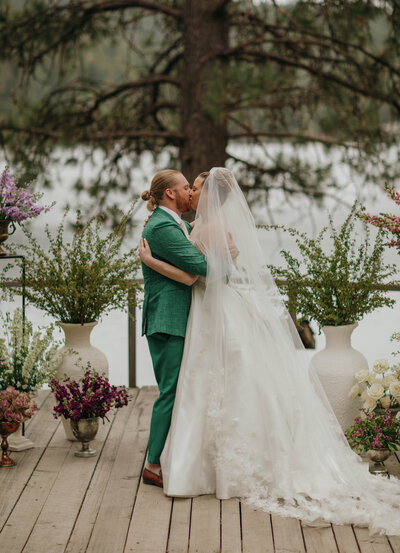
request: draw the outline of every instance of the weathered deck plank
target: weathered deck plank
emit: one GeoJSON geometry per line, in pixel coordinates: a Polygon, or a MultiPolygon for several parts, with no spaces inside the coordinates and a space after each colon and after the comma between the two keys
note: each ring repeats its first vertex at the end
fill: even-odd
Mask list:
{"type": "MultiPolygon", "coordinates": [[[[149,422],[155,395],[152,390],[144,390],[139,393],[125,426],[124,430],[120,438],[120,444],[116,454],[114,463],[107,466],[110,474],[102,499],[99,511],[94,526],[87,553],[110,553],[123,551],[132,515],[132,511],[147,448],[149,422]]],[[[119,430],[117,426],[112,432],[119,430]]],[[[113,432],[109,438],[113,439],[113,432]]]]}
{"type": "Polygon", "coordinates": [[[221,553],[241,553],[242,546],[241,545],[241,522],[239,502],[237,499],[229,499],[221,502],[221,553]]]}
{"type": "Polygon", "coordinates": [[[276,553],[305,553],[304,545],[300,522],[295,519],[278,517],[272,514],[272,524],[274,539],[276,553]]]}
{"type": "MultiPolygon", "coordinates": [[[[102,504],[107,496],[114,481],[112,476],[118,466],[117,459],[124,442],[124,433],[131,420],[134,422],[138,420],[132,411],[138,407],[136,403],[138,390],[134,390],[132,402],[127,409],[122,409],[117,412],[95,473],[90,484],[68,543],[65,553],[77,553],[93,549],[93,544],[98,542],[98,532],[93,531],[96,525],[104,523],[105,529],[116,544],[121,537],[111,532],[107,520],[104,522],[103,512],[108,510],[108,503],[102,504]]],[[[110,517],[111,529],[114,521],[112,512],[110,517]]],[[[126,476],[120,476],[127,483],[126,476]]],[[[122,536],[123,544],[126,536],[122,536]]],[[[100,543],[99,551],[103,549],[100,543]]],[[[116,493],[116,502],[119,499],[116,493]]]]}
{"type": "Polygon", "coordinates": [[[301,523],[304,540],[307,553],[321,553],[322,551],[325,553],[337,553],[337,548],[334,534],[333,533],[331,525],[324,522],[319,522],[315,521],[311,524],[301,523]]]}
{"type": "Polygon", "coordinates": [[[272,531],[271,516],[267,513],[253,509],[247,505],[242,503],[241,505],[242,521],[242,531],[243,553],[274,553],[274,545],[272,531]]]}
{"type": "Polygon", "coordinates": [[[45,451],[48,444],[60,423],[52,417],[52,411],[53,405],[52,398],[48,396],[41,408],[35,415],[30,423],[26,434],[35,444],[35,448],[19,452],[14,452],[10,455],[17,463],[16,467],[0,469],[0,532],[3,527],[30,478],[45,451]]]}
{"type": "Polygon", "coordinates": [[[173,502],[168,548],[168,553],[187,553],[188,549],[190,533],[190,524],[192,501],[190,498],[175,498],[173,502]]]}
{"type": "MultiPolygon", "coordinates": [[[[74,456],[74,452],[79,446],[75,443],[69,446],[69,451],[59,472],[34,527],[24,548],[24,553],[43,553],[43,544],[46,544],[47,550],[52,553],[63,553],[83,501],[90,480],[98,462],[99,457],[81,458],[74,456]]],[[[109,422],[104,425],[100,425],[98,434],[91,446],[100,452],[109,428],[109,422]]]]}
{"type": "Polygon", "coordinates": [[[193,498],[189,549],[189,553],[220,553],[220,501],[213,496],[202,496],[193,498]]]}
{"type": "MultiPolygon", "coordinates": [[[[52,417],[53,400],[48,391],[41,392],[38,399],[40,410],[26,426],[26,435],[35,442],[35,449],[12,453],[18,464],[13,469],[0,469],[0,549],[12,553],[303,553],[400,553],[400,537],[370,536],[366,528],[315,523],[308,524],[258,511],[234,499],[221,501],[212,496],[203,496],[190,499],[172,499],[165,496],[160,488],[143,485],[140,478],[145,459],[152,405],[157,393],[153,388],[131,390],[136,399],[130,405],[112,416],[111,424],[102,425],[94,445],[100,454],[93,459],[79,459],[72,454],[79,445],[66,440],[62,425],[52,417]]],[[[400,476],[400,463],[395,455],[386,464],[392,475],[400,476]]]]}
{"type": "Polygon", "coordinates": [[[342,553],[359,553],[359,550],[352,526],[348,525],[333,525],[332,527],[339,550],[342,553]]]}
{"type": "Polygon", "coordinates": [[[131,524],[124,553],[165,553],[167,545],[172,503],[172,499],[165,496],[160,488],[144,484],[141,481],[136,501],[131,524]]]}

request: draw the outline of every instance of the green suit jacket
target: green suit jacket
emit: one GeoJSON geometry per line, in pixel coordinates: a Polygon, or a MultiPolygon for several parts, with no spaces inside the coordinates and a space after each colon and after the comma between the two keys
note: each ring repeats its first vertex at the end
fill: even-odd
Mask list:
{"type": "MultiPolygon", "coordinates": [[[[187,322],[191,301],[191,287],[168,278],[142,264],[144,283],[144,294],[142,334],[164,333],[177,336],[185,336],[187,322]]],[[[149,242],[153,257],[167,262],[191,274],[206,276],[207,267],[205,258],[187,238],[183,230],[170,214],[156,207],[145,228],[142,236],[149,242]]],[[[192,227],[187,223],[188,233],[192,227]]]]}

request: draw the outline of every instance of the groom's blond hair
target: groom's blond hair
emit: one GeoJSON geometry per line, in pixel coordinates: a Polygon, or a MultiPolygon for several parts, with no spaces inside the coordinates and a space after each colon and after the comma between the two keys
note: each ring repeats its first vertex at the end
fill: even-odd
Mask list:
{"type": "Polygon", "coordinates": [[[147,204],[147,208],[150,212],[154,211],[155,207],[163,200],[165,190],[169,188],[173,188],[176,184],[176,176],[180,174],[180,171],[167,169],[166,170],[162,170],[156,173],[153,178],[151,184],[150,189],[143,192],[141,196],[143,200],[148,202],[147,204]]]}

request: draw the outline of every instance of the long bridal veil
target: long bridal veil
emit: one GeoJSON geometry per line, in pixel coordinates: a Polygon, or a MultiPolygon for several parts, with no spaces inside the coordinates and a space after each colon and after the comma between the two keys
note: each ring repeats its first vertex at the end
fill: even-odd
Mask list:
{"type": "Polygon", "coordinates": [[[260,246],[254,221],[246,201],[232,173],[224,168],[213,168],[204,184],[198,208],[194,233],[197,246],[206,254],[208,270],[203,301],[203,311],[207,315],[201,328],[195,329],[199,356],[207,350],[208,391],[207,400],[207,436],[217,474],[222,473],[229,478],[234,492],[254,506],[270,512],[312,521],[320,517],[330,522],[368,525],[371,532],[400,534],[400,481],[394,478],[390,481],[370,474],[367,465],[350,449],[318,379],[308,367],[297,331],[271,275],[266,266],[268,261],[260,246]],[[241,307],[230,314],[240,320],[226,322],[226,301],[235,302],[237,297],[241,307]],[[242,330],[234,336],[227,330],[233,324],[242,330]],[[232,258],[232,243],[240,253],[232,258]],[[250,358],[258,362],[245,363],[250,358]]]}

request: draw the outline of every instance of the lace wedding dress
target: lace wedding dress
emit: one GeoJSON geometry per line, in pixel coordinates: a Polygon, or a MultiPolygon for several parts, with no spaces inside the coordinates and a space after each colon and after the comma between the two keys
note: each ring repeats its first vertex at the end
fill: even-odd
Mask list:
{"type": "Polygon", "coordinates": [[[256,507],[275,514],[294,517],[310,522],[318,518],[334,523],[367,525],[372,533],[400,534],[400,481],[394,478],[388,480],[369,474],[367,465],[350,449],[317,378],[307,366],[297,333],[268,271],[257,238],[254,223],[246,202],[232,174],[225,169],[215,168],[204,184],[195,227],[190,237],[207,256],[208,268],[207,280],[200,278],[194,286],[185,344],[171,427],[161,459],[165,494],[173,496],[192,496],[215,493],[219,499],[238,497],[256,507]],[[239,257],[233,262],[228,250],[232,239],[239,249],[239,257]]]}

